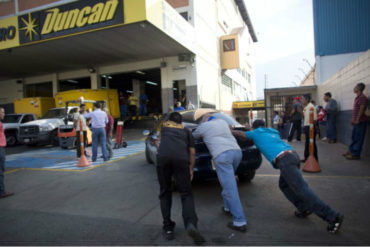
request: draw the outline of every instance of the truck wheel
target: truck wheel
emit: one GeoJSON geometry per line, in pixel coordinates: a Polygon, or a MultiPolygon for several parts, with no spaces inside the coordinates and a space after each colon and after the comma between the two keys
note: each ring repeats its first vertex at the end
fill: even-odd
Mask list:
{"type": "Polygon", "coordinates": [[[56,130],[52,131],[52,132],[50,136],[50,143],[54,146],[59,146],[59,138],[56,130]]]}
{"type": "Polygon", "coordinates": [[[248,171],[249,172],[243,174],[239,174],[237,175],[238,177],[239,182],[247,182],[247,183],[251,181],[255,176],[255,172],[256,172],[255,170],[252,170],[248,171]]]}
{"type": "Polygon", "coordinates": [[[7,146],[14,146],[17,142],[17,138],[15,133],[10,132],[5,134],[6,136],[6,140],[7,146]]]}

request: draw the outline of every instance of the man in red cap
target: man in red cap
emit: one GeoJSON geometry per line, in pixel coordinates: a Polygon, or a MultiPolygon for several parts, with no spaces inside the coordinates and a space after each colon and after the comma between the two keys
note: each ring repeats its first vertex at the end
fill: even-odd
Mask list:
{"type": "Polygon", "coordinates": [[[302,106],[301,102],[299,97],[295,97],[294,100],[293,108],[290,115],[291,117],[291,124],[288,138],[288,142],[291,142],[294,136],[295,132],[296,130],[297,132],[296,140],[301,142],[301,129],[303,113],[302,106]]]}

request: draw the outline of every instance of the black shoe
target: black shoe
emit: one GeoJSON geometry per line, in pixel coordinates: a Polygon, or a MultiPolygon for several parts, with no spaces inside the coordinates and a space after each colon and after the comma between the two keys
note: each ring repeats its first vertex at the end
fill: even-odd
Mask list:
{"type": "Polygon", "coordinates": [[[332,233],[334,234],[338,232],[342,224],[344,217],[343,215],[338,215],[340,216],[337,216],[333,222],[329,222],[328,226],[327,227],[328,232],[332,233]]]}
{"type": "Polygon", "coordinates": [[[202,245],[205,241],[204,237],[203,237],[195,226],[191,223],[189,223],[186,228],[186,230],[188,234],[193,240],[195,245],[202,245]]]}
{"type": "Polygon", "coordinates": [[[174,231],[172,230],[164,230],[164,233],[166,240],[170,241],[174,239],[174,231]]]}
{"type": "Polygon", "coordinates": [[[221,209],[223,213],[224,214],[228,216],[232,216],[231,212],[229,210],[225,210],[225,206],[224,208],[223,205],[221,209]]]}
{"type": "Polygon", "coordinates": [[[227,225],[228,227],[234,230],[242,232],[246,232],[247,231],[247,227],[246,224],[241,226],[236,226],[231,222],[230,221],[227,225]]]}
{"type": "Polygon", "coordinates": [[[312,212],[308,210],[304,210],[306,211],[295,211],[294,214],[297,218],[305,218],[309,216],[311,213],[312,215],[312,212]]]}

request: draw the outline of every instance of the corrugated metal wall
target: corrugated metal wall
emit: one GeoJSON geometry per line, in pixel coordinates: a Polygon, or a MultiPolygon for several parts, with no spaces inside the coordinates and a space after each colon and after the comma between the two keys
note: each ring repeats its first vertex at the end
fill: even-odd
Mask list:
{"type": "Polygon", "coordinates": [[[338,54],[358,52],[364,51],[370,48],[370,0],[313,0],[314,23],[315,43],[315,52],[316,56],[321,56],[338,54]]]}

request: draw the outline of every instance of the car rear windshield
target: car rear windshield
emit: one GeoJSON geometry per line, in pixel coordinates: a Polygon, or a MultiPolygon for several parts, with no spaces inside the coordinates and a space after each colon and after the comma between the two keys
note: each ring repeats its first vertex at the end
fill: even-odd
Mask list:
{"type": "Polygon", "coordinates": [[[42,117],[42,119],[60,118],[64,118],[65,116],[65,110],[64,108],[62,109],[52,109],[47,111],[42,117]]]}
{"type": "Polygon", "coordinates": [[[18,123],[21,117],[21,115],[5,115],[3,121],[1,122],[6,123],[18,123]]]}

